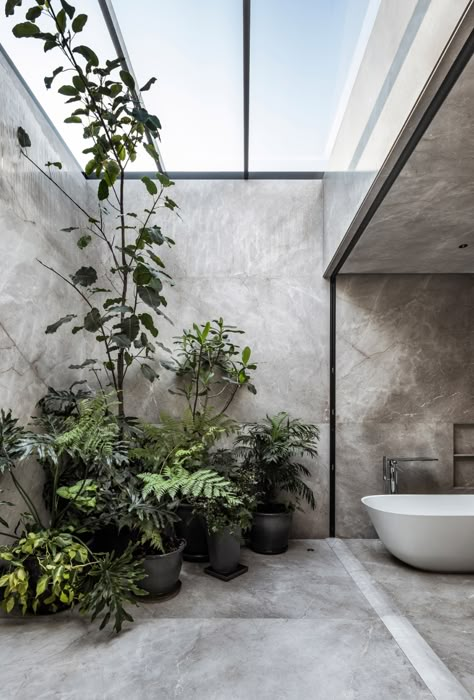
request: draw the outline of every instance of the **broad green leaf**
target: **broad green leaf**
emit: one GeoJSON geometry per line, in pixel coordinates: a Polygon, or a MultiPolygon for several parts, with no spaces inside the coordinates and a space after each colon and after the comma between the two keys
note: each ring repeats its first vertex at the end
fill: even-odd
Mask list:
{"type": "Polygon", "coordinates": [[[105,179],[102,179],[99,184],[98,191],[98,197],[100,201],[106,200],[109,196],[109,187],[105,179]]]}
{"type": "Polygon", "coordinates": [[[17,136],[20,147],[24,148],[31,147],[31,141],[29,136],[27,132],[20,126],[17,130],[17,136]]]}
{"type": "Polygon", "coordinates": [[[57,13],[56,18],[56,24],[57,28],[60,33],[64,34],[66,27],[67,22],[66,13],[64,9],[62,9],[57,13]]]}
{"type": "Polygon", "coordinates": [[[83,249],[87,247],[91,241],[92,239],[91,235],[86,234],[80,237],[77,242],[77,246],[81,249],[83,249]]]}
{"type": "Polygon", "coordinates": [[[13,16],[15,11],[16,6],[21,6],[22,2],[22,0],[7,0],[6,4],[5,5],[5,13],[6,17],[13,16]]]}
{"type": "Polygon", "coordinates": [[[101,315],[99,309],[94,307],[84,318],[84,327],[86,331],[92,332],[96,332],[101,326],[101,315]]]}
{"type": "Polygon", "coordinates": [[[248,364],[251,354],[251,349],[247,346],[243,349],[242,354],[242,362],[246,365],[248,364]]]}
{"type": "Polygon", "coordinates": [[[66,323],[69,323],[72,319],[76,318],[76,314],[67,314],[69,315],[63,317],[54,323],[48,326],[47,327],[45,331],[46,334],[51,334],[57,331],[59,327],[66,323]]]}
{"type": "Polygon", "coordinates": [[[140,366],[141,371],[145,377],[148,381],[153,382],[157,376],[157,375],[153,368],[148,365],[144,363],[143,362],[140,366]]]}
{"type": "Polygon", "coordinates": [[[70,277],[75,285],[80,285],[85,287],[95,283],[97,280],[97,274],[96,270],[92,267],[81,267],[75,274],[70,277]]]}
{"type": "Polygon", "coordinates": [[[120,77],[122,81],[126,86],[128,88],[131,90],[135,90],[135,82],[132,76],[129,72],[125,70],[121,70],[120,73],[120,77]]]}
{"type": "Polygon", "coordinates": [[[148,80],[146,84],[140,88],[140,90],[141,92],[148,91],[151,87],[156,81],[157,79],[154,77],[153,77],[149,80],[148,80]]]}
{"type": "Polygon", "coordinates": [[[143,264],[139,263],[136,267],[133,273],[133,279],[135,283],[139,286],[144,286],[148,285],[151,280],[152,280],[153,276],[152,272],[143,264]]]}
{"type": "Polygon", "coordinates": [[[138,316],[143,326],[151,333],[153,337],[158,337],[158,331],[155,326],[151,315],[147,313],[142,313],[138,316]]]}
{"type": "Polygon", "coordinates": [[[132,342],[137,336],[139,332],[139,321],[136,315],[132,315],[124,319],[120,324],[121,334],[124,334],[132,342]]]}
{"type": "Polygon", "coordinates": [[[76,123],[81,124],[82,122],[82,121],[79,116],[70,116],[64,120],[64,123],[76,123]]]}
{"type": "Polygon", "coordinates": [[[71,20],[74,16],[75,12],[75,8],[71,5],[65,0],[60,0],[62,7],[69,17],[71,20]]]}
{"type": "Polygon", "coordinates": [[[150,177],[144,175],[141,179],[142,181],[145,185],[150,195],[156,195],[158,191],[157,188],[156,184],[152,181],[150,177]]]}
{"type": "Polygon", "coordinates": [[[89,177],[95,169],[97,165],[97,163],[95,159],[89,160],[85,167],[85,175],[89,177]]]}
{"type": "Polygon", "coordinates": [[[158,172],[157,174],[156,172],[156,177],[163,187],[169,187],[175,184],[169,177],[162,173],[158,172]]]}
{"type": "Polygon", "coordinates": [[[58,93],[65,96],[77,96],[78,94],[78,90],[72,85],[63,85],[65,86],[61,86],[58,90],[58,93]]]}
{"type": "Polygon", "coordinates": [[[149,306],[156,309],[157,307],[161,305],[161,297],[157,291],[149,287],[137,287],[138,295],[143,302],[149,306]]]}
{"type": "Polygon", "coordinates": [[[84,79],[79,75],[75,75],[72,79],[73,84],[75,87],[79,92],[85,92],[87,87],[87,83],[85,79],[84,79]]]}
{"type": "Polygon", "coordinates": [[[31,37],[39,34],[40,30],[38,26],[31,22],[23,22],[15,25],[12,31],[15,37],[20,38],[31,37]]]}
{"type": "Polygon", "coordinates": [[[40,596],[41,594],[45,592],[48,582],[49,578],[47,574],[46,574],[42,576],[38,579],[38,580],[36,588],[36,596],[40,596]]]}
{"type": "Polygon", "coordinates": [[[104,178],[108,186],[112,186],[115,182],[120,173],[120,167],[115,160],[109,160],[106,165],[105,169],[106,173],[104,178]]]}
{"type": "Polygon", "coordinates": [[[127,348],[130,346],[131,342],[127,335],[121,333],[119,334],[115,334],[111,336],[111,340],[115,343],[117,347],[122,348],[127,348]]]}
{"type": "Polygon", "coordinates": [[[72,51],[79,54],[85,58],[87,62],[96,67],[100,64],[97,56],[93,50],[86,46],[79,46],[75,48],[72,51]]]}
{"type": "Polygon", "coordinates": [[[80,14],[73,20],[72,24],[72,28],[73,32],[78,33],[82,31],[88,19],[88,16],[84,14],[80,14]]]}
{"type": "Polygon", "coordinates": [[[33,22],[40,17],[40,16],[42,12],[42,7],[38,5],[33,7],[32,7],[27,11],[26,15],[26,19],[29,21],[33,22]]]}

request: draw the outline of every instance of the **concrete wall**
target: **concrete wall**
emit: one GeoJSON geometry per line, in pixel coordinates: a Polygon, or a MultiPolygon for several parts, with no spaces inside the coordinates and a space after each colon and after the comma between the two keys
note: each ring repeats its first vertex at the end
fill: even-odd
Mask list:
{"type": "MultiPolygon", "coordinates": [[[[221,316],[228,323],[234,324],[247,331],[241,342],[250,346],[259,365],[255,379],[258,392],[255,397],[245,390],[229,412],[240,421],[252,420],[284,410],[297,417],[317,423],[321,429],[320,459],[313,469],[312,485],[319,505],[315,513],[296,514],[294,534],[298,536],[327,536],[328,518],[328,393],[329,309],[328,284],[322,277],[322,185],[320,181],[222,181],[178,181],[171,194],[180,207],[181,220],[171,214],[161,221],[164,232],[176,240],[175,250],[163,254],[175,286],[167,290],[168,312],[174,324],[160,323],[160,336],[167,345],[185,327],[221,316]]],[[[130,379],[132,394],[127,411],[144,413],[155,420],[161,410],[178,412],[183,403],[168,393],[175,376],[163,369],[159,382],[151,385],[136,372],[130,379]]],[[[146,205],[145,188],[140,181],[127,182],[131,205],[135,211],[146,205]]]]}
{"type": "MultiPolygon", "coordinates": [[[[21,125],[30,135],[32,146],[28,151],[31,157],[41,165],[49,161],[62,161],[64,168],[51,174],[57,182],[72,193],[84,206],[89,206],[89,190],[78,165],[12,69],[4,55],[0,51],[0,91],[1,99],[0,122],[0,238],[1,260],[0,291],[0,406],[5,409],[10,408],[24,422],[34,413],[36,402],[45,394],[48,385],[64,387],[74,380],[68,366],[76,355],[77,340],[69,334],[45,335],[45,327],[77,307],[76,295],[54,275],[39,264],[37,259],[68,273],[75,271],[85,261],[72,240],[78,235],[61,232],[59,228],[78,225],[84,220],[63,195],[21,155],[16,136],[17,127],[21,125]]],[[[20,469],[20,476],[25,486],[40,492],[41,472],[32,465],[20,469]]],[[[1,496],[13,501],[8,477],[3,477],[0,486],[6,492],[1,496]]],[[[7,518],[14,523],[14,512],[8,512],[7,518]]]]}
{"type": "Polygon", "coordinates": [[[471,484],[474,473],[474,464],[460,460],[453,464],[453,425],[474,423],[474,334],[472,324],[474,275],[340,275],[337,283],[337,534],[343,537],[374,536],[360,500],[361,496],[382,492],[382,455],[437,457],[439,462],[408,464],[400,479],[400,491],[405,492],[445,492],[457,485],[468,485],[470,476],[462,471],[471,469],[471,484]]]}
{"type": "Polygon", "coordinates": [[[469,3],[467,0],[403,0],[382,0],[374,25],[336,137],[324,178],[325,228],[324,258],[326,267],[337,249],[415,105],[469,3]]]}
{"type": "MultiPolygon", "coordinates": [[[[256,378],[257,397],[246,391],[233,408],[233,416],[246,421],[283,410],[321,425],[321,459],[314,466],[312,483],[319,504],[316,513],[296,514],[294,532],[295,536],[323,536],[327,535],[328,371],[328,283],[322,279],[322,182],[316,181],[297,182],[181,181],[171,194],[181,207],[182,221],[166,212],[156,220],[177,241],[174,250],[162,253],[176,285],[168,291],[168,312],[175,325],[160,324],[161,339],[166,343],[194,321],[201,322],[220,315],[246,330],[245,342],[251,346],[259,366],[256,378]]],[[[80,378],[91,379],[91,373],[68,370],[69,365],[97,355],[95,345],[84,333],[72,337],[66,325],[54,335],[44,335],[45,327],[69,312],[83,313],[75,294],[63,282],[39,265],[37,258],[69,275],[90,260],[103,273],[100,248],[96,244],[85,257],[74,244],[80,234],[60,232],[63,227],[84,225],[84,218],[77,213],[68,200],[20,155],[15,130],[21,124],[30,135],[33,144],[29,154],[39,164],[60,159],[66,167],[52,176],[93,213],[95,182],[86,182],[72,157],[7,62],[0,53],[0,93],[3,97],[0,118],[0,231],[3,261],[0,283],[0,406],[11,409],[25,422],[49,384],[61,388],[80,378]]],[[[130,374],[128,412],[157,420],[160,410],[180,411],[177,401],[168,392],[174,376],[163,369],[160,381],[150,385],[140,373],[130,374]]],[[[137,211],[147,203],[142,182],[128,180],[129,208],[137,211]]],[[[41,473],[31,465],[20,470],[24,483],[40,496],[41,473]]],[[[0,485],[11,497],[7,476],[0,485]]]]}

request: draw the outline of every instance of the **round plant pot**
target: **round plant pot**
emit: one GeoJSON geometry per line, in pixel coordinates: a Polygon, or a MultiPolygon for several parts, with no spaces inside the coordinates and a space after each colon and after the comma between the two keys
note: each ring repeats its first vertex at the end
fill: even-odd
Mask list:
{"type": "Polygon", "coordinates": [[[207,537],[207,528],[205,520],[202,516],[197,516],[193,514],[193,507],[188,504],[181,504],[176,511],[180,519],[176,524],[175,529],[179,538],[186,540],[186,547],[184,551],[183,557],[185,561],[198,562],[205,562],[209,561],[209,555],[207,537]]]}
{"type": "Polygon", "coordinates": [[[280,512],[256,512],[254,515],[250,537],[250,546],[256,552],[264,554],[279,554],[285,552],[288,547],[289,534],[292,520],[292,512],[282,511],[280,512]]]}
{"type": "Polygon", "coordinates": [[[140,583],[141,587],[154,597],[160,597],[167,596],[179,590],[180,584],[179,578],[182,566],[183,552],[186,542],[182,541],[178,549],[166,554],[149,555],[145,557],[144,564],[144,568],[147,575],[140,583]]]}
{"type": "Polygon", "coordinates": [[[232,573],[238,569],[240,561],[241,537],[240,530],[232,533],[228,530],[220,532],[208,534],[209,559],[211,567],[215,572],[226,575],[232,573]]]}

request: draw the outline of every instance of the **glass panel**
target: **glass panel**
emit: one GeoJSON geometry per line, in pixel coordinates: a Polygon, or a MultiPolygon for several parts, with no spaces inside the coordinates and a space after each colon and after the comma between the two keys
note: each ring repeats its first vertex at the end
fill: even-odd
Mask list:
{"type": "Polygon", "coordinates": [[[145,0],[135,4],[127,0],[114,0],[114,7],[138,81],[143,84],[152,76],[156,76],[158,80],[151,90],[143,95],[148,110],[157,114],[163,125],[160,148],[167,171],[241,171],[243,167],[242,6],[241,0],[145,0]]]}
{"type": "Polygon", "coordinates": [[[374,5],[372,0],[256,0],[252,0],[251,33],[250,94],[250,171],[323,171],[329,154],[334,126],[342,109],[341,98],[346,98],[366,40],[370,30],[367,26],[368,8],[374,5]]]}
{"type": "MultiPolygon", "coordinates": [[[[56,66],[65,65],[63,55],[56,50],[43,53],[43,42],[30,39],[18,39],[14,37],[11,30],[15,24],[24,21],[24,8],[18,8],[14,16],[0,21],[0,41],[25,81],[46,112],[77,159],[82,167],[91,158],[81,152],[86,146],[83,138],[81,125],[73,124],[64,124],[64,119],[72,113],[71,105],[65,105],[65,97],[58,94],[57,90],[65,81],[59,76],[48,91],[44,84],[44,77],[50,75],[56,66]]],[[[80,12],[88,15],[89,19],[81,35],[80,43],[90,45],[97,53],[101,62],[117,57],[97,0],[80,0],[80,12]]],[[[39,19],[38,24],[42,26],[39,19]]]]}

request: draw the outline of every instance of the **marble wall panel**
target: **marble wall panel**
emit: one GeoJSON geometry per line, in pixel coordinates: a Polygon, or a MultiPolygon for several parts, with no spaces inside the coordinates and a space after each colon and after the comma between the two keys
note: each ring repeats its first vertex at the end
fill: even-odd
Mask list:
{"type": "Polygon", "coordinates": [[[339,536],[372,536],[373,532],[360,501],[361,496],[382,492],[382,459],[383,455],[437,457],[437,462],[408,464],[400,478],[400,492],[447,492],[456,485],[453,470],[453,423],[474,423],[473,303],[474,303],[473,275],[343,275],[338,278],[337,323],[337,525],[339,536]]]}

